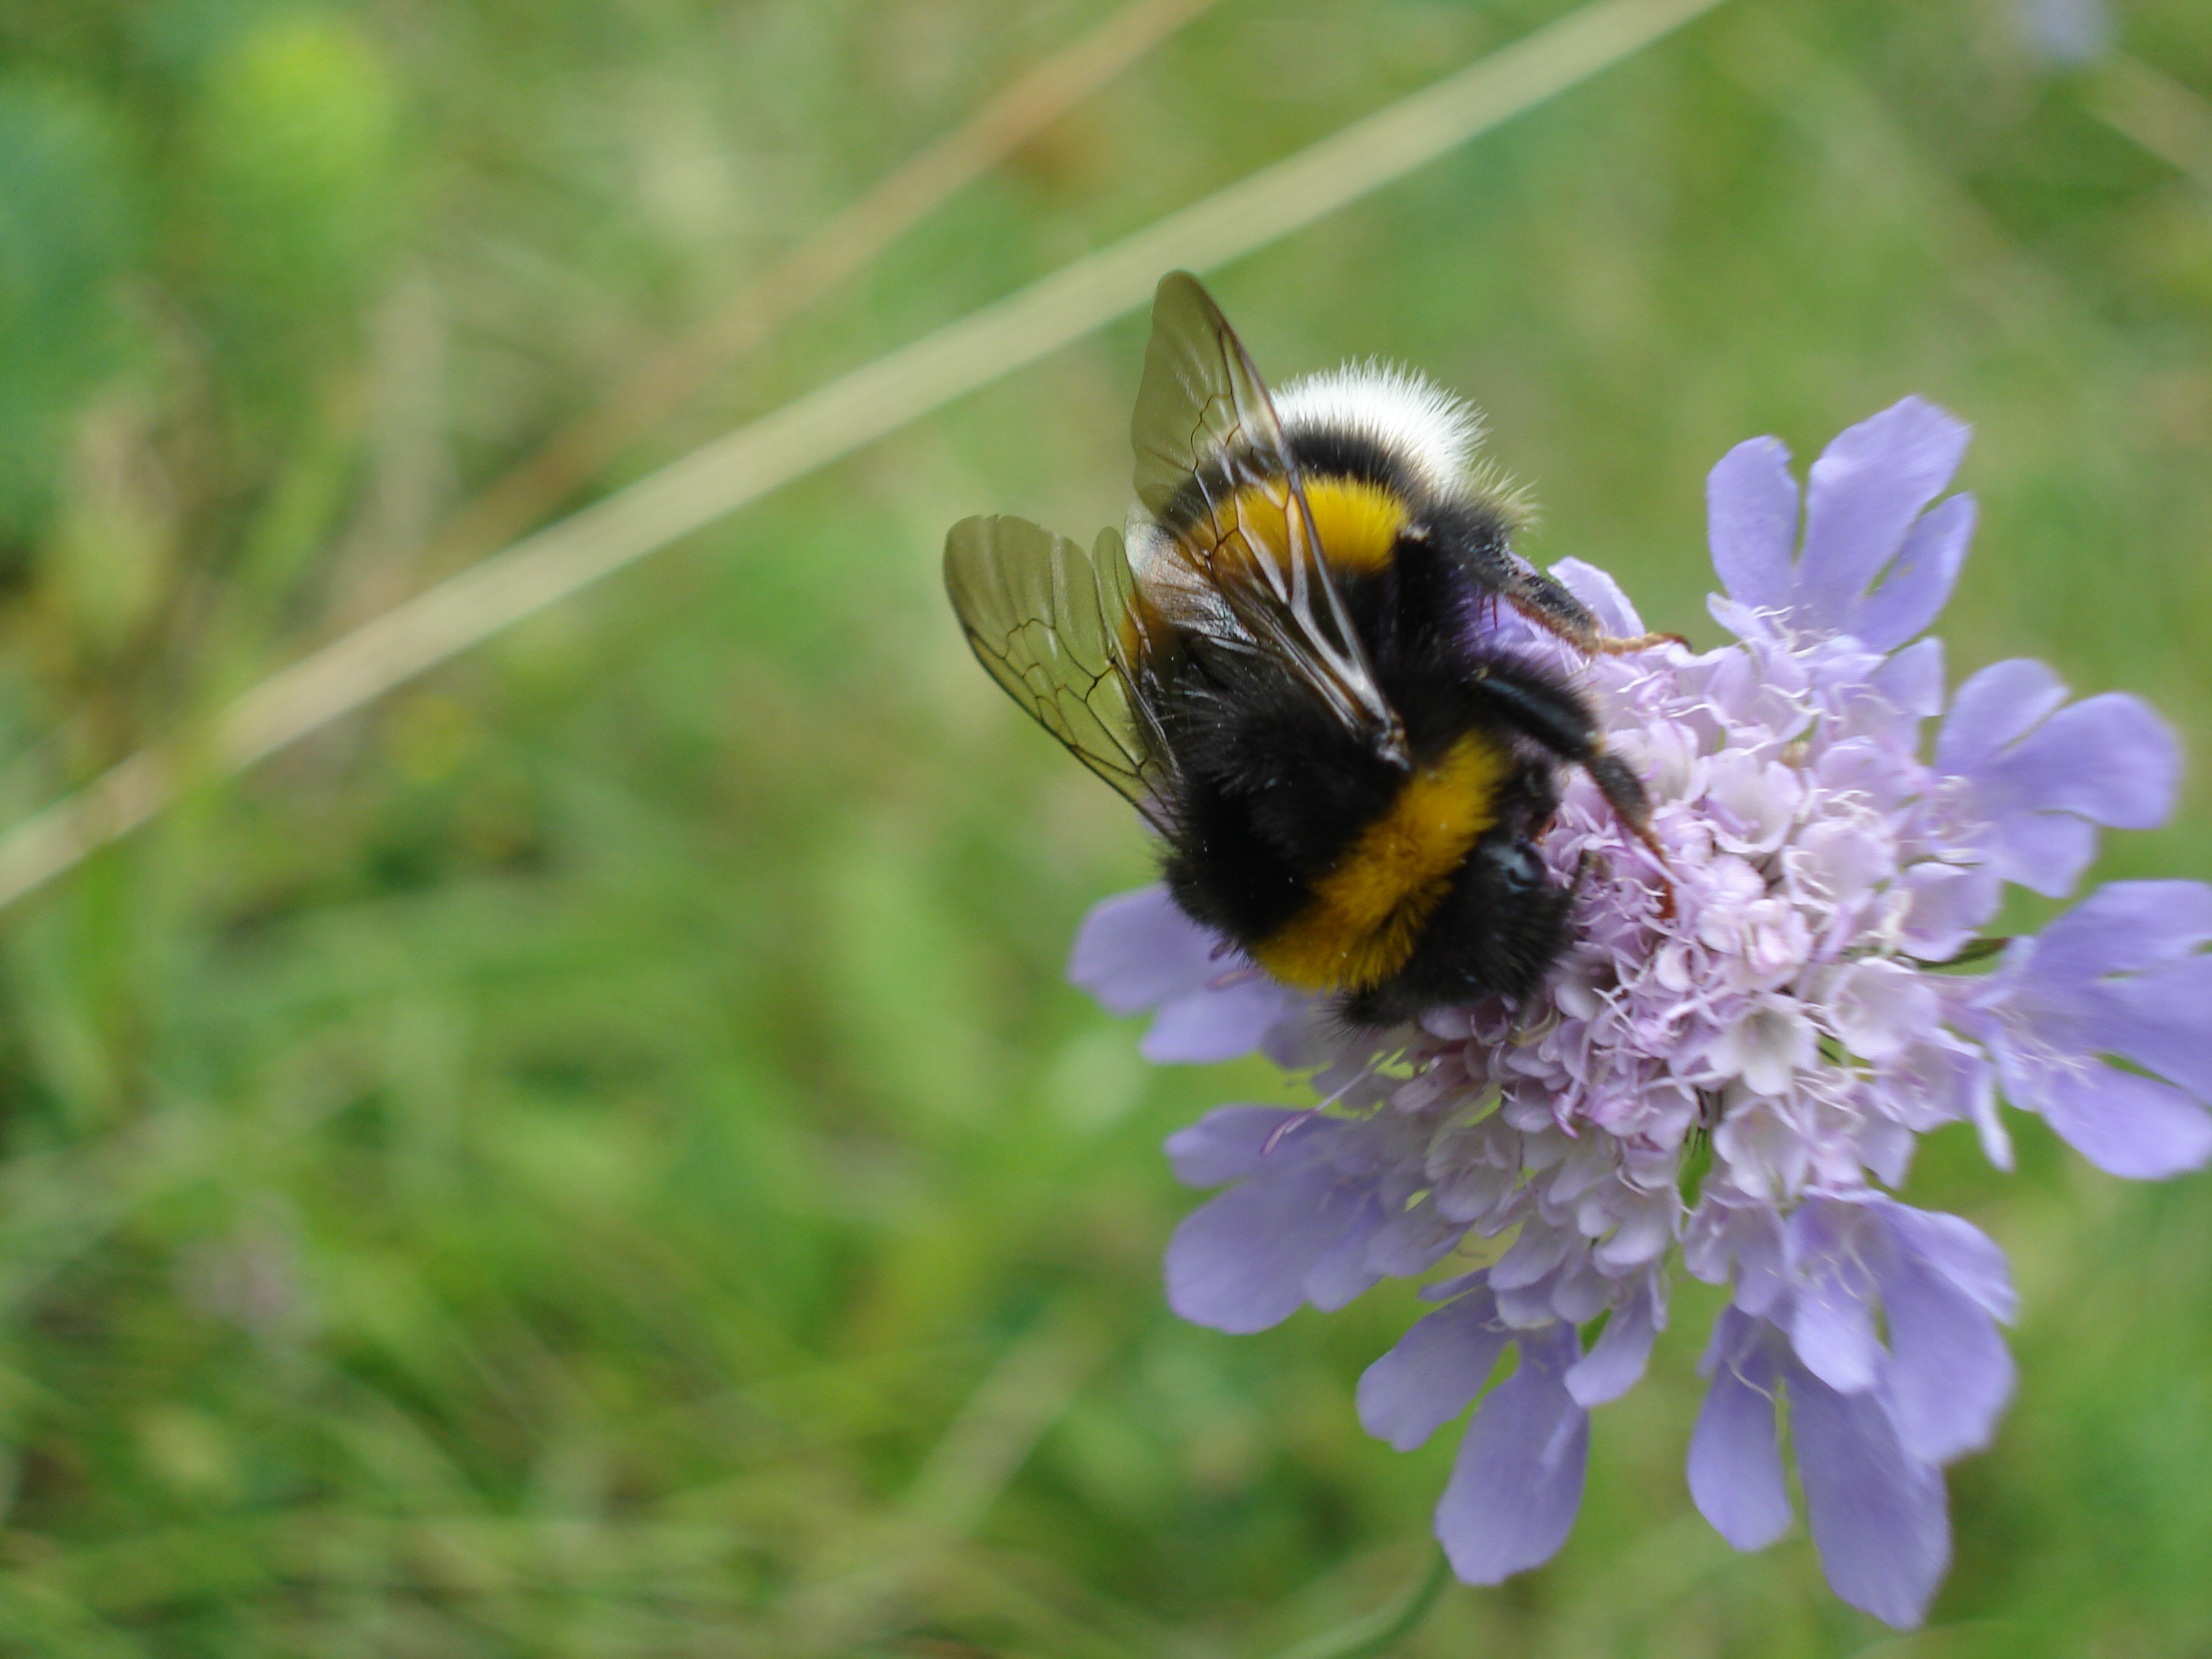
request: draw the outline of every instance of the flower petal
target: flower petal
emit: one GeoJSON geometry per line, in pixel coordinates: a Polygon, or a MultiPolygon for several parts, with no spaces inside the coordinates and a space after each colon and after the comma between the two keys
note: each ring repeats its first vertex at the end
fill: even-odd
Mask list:
{"type": "Polygon", "coordinates": [[[1899,1441],[1910,1455],[1939,1465],[1986,1445],[2014,1386],[2014,1365],[1995,1323],[1979,1303],[1927,1263],[1900,1249],[1881,1279],[1883,1311],[1888,1330],[1891,1359],[1886,1379],[1899,1441]]]}
{"type": "Polygon", "coordinates": [[[1217,1186],[1259,1176],[1264,1170],[1298,1163],[1323,1149],[1343,1129],[1341,1121],[1279,1108],[1230,1104],[1212,1109],[1196,1122],[1172,1133],[1164,1145],[1176,1181],[1195,1188],[1217,1186]],[[1300,1117],[1310,1120],[1292,1131],[1283,1131],[1284,1124],[1300,1117]]]}
{"type": "Polygon", "coordinates": [[[1156,884],[1108,898],[1093,908],[1079,927],[1066,969],[1068,979],[1115,1015],[1158,1009],[1158,1016],[1139,1046],[1144,1057],[1156,1063],[1206,1063],[1249,1054],[1305,1000],[1233,956],[1223,957],[1219,937],[1193,921],[1173,902],[1164,885],[1156,884]]]}
{"type": "Polygon", "coordinates": [[[1370,1187],[1352,1193],[1340,1187],[1331,1202],[1348,1200],[1352,1210],[1335,1243],[1310,1266],[1299,1285],[1304,1302],[1318,1310],[1329,1312],[1347,1305],[1381,1279],[1382,1273],[1370,1263],[1371,1248],[1376,1234],[1385,1223],[1384,1207],[1377,1193],[1370,1187]]]}
{"type": "Polygon", "coordinates": [[[2092,1033],[2102,1047],[2178,1085],[2200,1100],[2212,1100],[2212,957],[2201,955],[2104,985],[2092,1033]]]}
{"type": "Polygon", "coordinates": [[[2087,820],[2063,812],[2014,811],[1998,819],[1991,827],[1987,841],[1991,868],[2000,877],[2050,897],[2062,897],[2071,892],[2096,854],[2096,830],[2087,820]]]}
{"type": "Polygon", "coordinates": [[[1717,1077],[1741,1076],[1747,1088],[1760,1095],[1775,1096],[1787,1092],[1797,1070],[1811,1064],[1817,1054],[1818,1031],[1795,999],[1765,994],[1754,999],[1735,1021],[1721,1031],[1707,1052],[1706,1060],[1717,1077]]]}
{"type": "Polygon", "coordinates": [[[1930,860],[1910,866],[1899,878],[1901,890],[1910,896],[1910,906],[1903,922],[1901,939],[1905,946],[1923,961],[1944,962],[1955,956],[1996,913],[2002,902],[2002,877],[1988,867],[1950,865],[1930,860]]]}
{"type": "Polygon", "coordinates": [[[1909,397],[1837,435],[1814,463],[1809,472],[1804,542],[1796,577],[1796,621],[1838,628],[1847,626],[1854,603],[1899,553],[1919,513],[1948,484],[1964,455],[1971,428],[1948,412],[1918,397],[1909,397]]]}
{"type": "Polygon", "coordinates": [[[1760,1335],[1771,1328],[1735,1308],[1724,1310],[1715,1327],[1707,1366],[1712,1378],[1692,1434],[1687,1465],[1688,1483],[1698,1511],[1735,1549],[1749,1551],[1763,1547],[1785,1533],[1793,1516],[1785,1484],[1776,1417],[1777,1372],[1760,1335]]]}
{"type": "Polygon", "coordinates": [[[1990,1008],[2012,1005],[2007,1028],[2032,1031],[2045,1048],[2090,1054],[2114,1053],[2180,1085],[2199,1100],[2212,1100],[2212,1028],[2203,1012],[2212,1003],[2212,958],[2199,950],[2212,936],[2212,888],[2190,882],[2113,883],[2051,923],[2027,950],[2021,969],[2001,970],[1980,1002],[1990,1008]]]}
{"type": "Polygon", "coordinates": [[[1912,1044],[1876,1066],[1874,1077],[1878,1096],[1885,1109],[1916,1134],[1958,1121],[1983,1121],[1994,1083],[1990,1063],[1979,1049],[1945,1032],[1937,1032],[1930,1040],[1912,1044]]]}
{"type": "Polygon", "coordinates": [[[1852,1053],[1875,1062],[1889,1059],[1933,1033],[1941,1014],[1936,994],[1925,975],[1896,961],[1869,959],[1849,965],[1835,975],[1825,999],[1835,1033],[1852,1053]]]}
{"type": "Polygon", "coordinates": [[[1881,1393],[1838,1394],[1801,1367],[1790,1365],[1787,1373],[1793,1435],[1812,1532],[1830,1585],[1843,1600],[1899,1628],[1921,1623],[1949,1559],[1950,1535],[1941,1470],[1906,1452],[1881,1393]]]}
{"type": "Polygon", "coordinates": [[[1798,490],[1789,468],[1790,452],[1777,438],[1763,437],[1736,445],[1713,469],[1707,482],[1709,539],[1715,568],[1729,594],[1746,605],[1778,610],[1790,604],[1793,579],[1791,560],[1798,520],[1798,490]]]}
{"type": "Polygon", "coordinates": [[[1792,1344],[1801,1362],[1827,1384],[1846,1394],[1870,1389],[1879,1378],[1882,1356],[1874,1322],[1875,1285],[1865,1263],[1870,1220],[1864,1206],[1812,1197],[1793,1212],[1786,1224],[1791,1264],[1798,1274],[1798,1286],[1788,1325],[1792,1344]]]}
{"type": "Polygon", "coordinates": [[[1984,800],[2041,811],[2063,811],[2118,828],[2148,829],[2163,823],[2172,811],[2181,768],[2179,744],[2170,727],[2139,698],[2108,692],[2060,709],[1985,768],[1980,789],[1984,800]]]}
{"type": "Polygon", "coordinates": [[[1577,1241],[1576,1234],[1569,1228],[1544,1226],[1533,1220],[1524,1225],[1517,1238],[1492,1269],[1490,1283],[1497,1290],[1517,1290],[1538,1283],[1558,1267],[1577,1241]]]}
{"type": "Polygon", "coordinates": [[[1643,1377],[1657,1330],[1664,1324],[1663,1281],[1657,1271],[1649,1271],[1626,1287],[1595,1346],[1565,1372],[1565,1386],[1577,1404],[1588,1409],[1625,1395],[1643,1377]]]}
{"type": "Polygon", "coordinates": [[[1486,1398],[1472,1422],[1435,1515],[1435,1530],[1459,1579],[1472,1584],[1492,1584],[1549,1559],[1565,1541],[1579,1506],[1588,1456],[1589,1419],[1565,1389],[1563,1375],[1578,1354],[1573,1328],[1561,1324],[1520,1334],[1520,1368],[1486,1398]]]}
{"type": "Polygon", "coordinates": [[[1847,630],[1874,651],[1889,651],[1925,629],[1946,605],[1966,554],[1977,519],[1977,504],[1972,494],[1960,494],[1936,505],[1915,523],[1885,581],[1851,609],[1847,630]]]}
{"type": "Polygon", "coordinates": [[[1785,1290],[1784,1241],[1781,1220],[1771,1206],[1723,1190],[1721,1182],[1710,1180],[1684,1230],[1684,1261],[1692,1274],[1710,1284],[1724,1284],[1734,1277],[1735,1305],[1749,1315],[1765,1315],[1785,1290]]]}
{"type": "Polygon", "coordinates": [[[1241,1057],[1261,1047],[1268,1032],[1289,1014],[1299,1000],[1297,994],[1252,969],[1239,978],[1233,969],[1217,981],[1164,1003],[1139,1047],[1143,1058],[1156,1064],[1203,1064],[1241,1057]]]}
{"type": "Polygon", "coordinates": [[[2099,1168],[2116,1176],[2136,1179],[2161,1179],[2203,1166],[2212,1157],[2212,1115],[2182,1091],[2160,1081],[2100,1064],[2079,1071],[2070,1067],[2054,1068],[2046,1073],[2033,1101],[2015,1100],[2040,1112],[2061,1137],[2099,1168]]]}
{"type": "Polygon", "coordinates": [[[1155,884],[1103,900],[1088,913],[1078,931],[1066,970],[1068,979],[1115,1015],[1135,1013],[1200,988],[1223,970],[1213,957],[1220,939],[1190,920],[1170,899],[1164,884],[1155,884]]]}
{"type": "Polygon", "coordinates": [[[1873,672],[1868,682],[1904,713],[1915,718],[1927,718],[1942,712],[1944,698],[1944,653],[1942,641],[1933,637],[1918,641],[1895,653],[1873,672]]]}
{"type": "Polygon", "coordinates": [[[1167,1298],[1175,1313],[1194,1322],[1233,1334],[1250,1334],[1279,1324],[1305,1301],[1304,1279],[1365,1216],[1364,1191],[1339,1189],[1337,1174],[1325,1162],[1310,1161],[1246,1182],[1211,1200],[1182,1221],[1170,1242],[1165,1265],[1167,1298]]]}
{"type": "Polygon", "coordinates": [[[2212,940],[2212,885],[2189,881],[2135,881],[2108,884],[2047,925],[2037,938],[2021,981],[2035,989],[2055,988],[2069,996],[2090,981],[2105,976],[2139,971],[2191,953],[2212,940]]]}
{"type": "Polygon", "coordinates": [[[1410,1278],[1424,1273],[1444,1255],[1465,1236],[1468,1226],[1445,1215],[1432,1196],[1389,1214],[1368,1241],[1364,1265],[1376,1274],[1410,1278]]]}
{"type": "Polygon", "coordinates": [[[1368,1367],[1359,1380],[1357,1396],[1359,1420],[1367,1432],[1402,1453],[1423,1444],[1438,1426],[1463,1411],[1482,1389],[1513,1333],[1498,1319],[1494,1299],[1486,1288],[1480,1285],[1417,1322],[1390,1350],[1368,1367]]]}
{"type": "Polygon", "coordinates": [[[1964,775],[1978,772],[2008,744],[2058,708],[2064,702],[2069,689],[2047,665],[2032,659],[2009,659],[1980,670],[1960,687],[1938,734],[1935,759],[1941,772],[1964,775]]]}
{"type": "Polygon", "coordinates": [[[1619,637],[1636,637],[1646,632],[1644,623],[1621,586],[1607,572],[1577,558],[1570,557],[1552,567],[1551,574],[1592,612],[1602,628],[1619,637]]]}
{"type": "Polygon", "coordinates": [[[1922,1210],[1887,1200],[1879,1208],[1899,1248],[1927,1264],[1997,1320],[2008,1322],[2017,1316],[2018,1299],[2003,1251],[1986,1234],[1959,1216],[1922,1210]]]}

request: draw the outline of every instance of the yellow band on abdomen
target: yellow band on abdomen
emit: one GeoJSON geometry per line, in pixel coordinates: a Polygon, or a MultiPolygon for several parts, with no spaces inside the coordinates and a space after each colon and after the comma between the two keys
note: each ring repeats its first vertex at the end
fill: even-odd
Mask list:
{"type": "Polygon", "coordinates": [[[1497,793],[1512,769],[1512,757],[1501,741],[1472,732],[1460,738],[1437,763],[1413,772],[1384,814],[1361,831],[1324,876],[1312,884],[1308,902],[1291,921],[1253,950],[1254,959],[1277,980],[1301,989],[1325,993],[1359,991],[1378,985],[1405,965],[1455,873],[1482,834],[1497,823],[1497,793]]]}

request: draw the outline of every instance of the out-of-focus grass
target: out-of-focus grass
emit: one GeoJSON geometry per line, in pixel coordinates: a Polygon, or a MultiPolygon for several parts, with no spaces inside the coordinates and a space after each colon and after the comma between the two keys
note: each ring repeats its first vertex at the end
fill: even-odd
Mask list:
{"type": "MultiPolygon", "coordinates": [[[[1141,320],[1133,319],[509,635],[240,784],[216,787],[1,919],[0,1649],[36,1655],[1258,1655],[1384,1603],[1419,1575],[1451,1437],[1404,1458],[1360,1435],[1350,1389],[1412,1310],[1402,1289],[1248,1340],[1179,1326],[1159,1303],[1157,1256],[1180,1212],[1157,1142],[1210,1103],[1281,1088],[1261,1069],[1155,1073],[1057,974],[1083,908],[1146,872],[1137,826],[967,664],[934,586],[939,536],[962,513],[1004,507],[1082,532],[1121,513],[1141,320]]],[[[468,492],[1009,76],[1103,14],[1098,3],[293,6],[273,0],[52,0],[0,13],[0,811],[16,817],[428,574],[412,550],[468,492]]],[[[1546,505],[1531,551],[1613,568],[1659,623],[1703,638],[1702,474],[1730,442],[1774,430],[1800,450],[1910,390],[1974,420],[1979,545],[1945,627],[1954,673],[2012,653],[2154,697],[2201,750],[2212,617],[2212,201],[2099,115],[2132,81],[2037,58],[2006,5],[1738,0],[1691,33],[1218,279],[1217,291],[1276,375],[1371,351],[1414,361],[1487,405],[1498,455],[1546,505]]],[[[2109,1182],[2021,1121],[2021,1173],[2000,1178],[1949,1133],[1924,1151],[1911,1194],[1972,1214],[2012,1251],[2025,1293],[2021,1392],[1995,1449],[1953,1473],[1960,1559],[1929,1632],[1880,1653],[2180,1655],[2212,1645],[2212,1188],[2109,1182]]],[[[1513,38],[1557,6],[1227,2],[923,226],[723,391],[607,471],[608,485],[1513,38]]],[[[1884,1636],[1826,1595],[1804,1536],[1739,1558],[1695,1517],[1681,1485],[1704,1293],[1689,1286],[1646,1388],[1599,1415],[1589,1503],[1559,1560],[1498,1592],[1450,1591],[1409,1653],[1843,1656],[1884,1636]]],[[[2212,90],[2212,21],[2193,0],[2147,0],[2121,18],[2117,46],[2182,88],[2212,90]]],[[[2201,781],[2173,829],[2113,840],[2107,873],[2212,875],[2201,781]]]]}

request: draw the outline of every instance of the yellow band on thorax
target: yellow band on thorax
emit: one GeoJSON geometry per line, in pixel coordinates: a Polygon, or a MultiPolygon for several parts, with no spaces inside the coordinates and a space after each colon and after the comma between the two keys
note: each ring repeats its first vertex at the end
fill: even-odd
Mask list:
{"type": "MultiPolygon", "coordinates": [[[[1332,569],[1349,574],[1377,574],[1389,568],[1393,549],[1407,522],[1407,509],[1398,497],[1382,486],[1360,479],[1323,477],[1304,480],[1304,491],[1322,558],[1332,569]]],[[[1281,479],[1246,485],[1224,501],[1204,511],[1176,535],[1188,544],[1200,569],[1214,568],[1218,580],[1229,574],[1221,566],[1262,557],[1281,565],[1289,547],[1285,514],[1290,499],[1281,479]]]]}
{"type": "Polygon", "coordinates": [[[1407,521],[1406,508],[1395,495],[1376,484],[1355,478],[1324,477],[1307,480],[1305,492],[1324,561],[1333,568],[1353,574],[1377,574],[1388,568],[1392,550],[1407,521]]]}

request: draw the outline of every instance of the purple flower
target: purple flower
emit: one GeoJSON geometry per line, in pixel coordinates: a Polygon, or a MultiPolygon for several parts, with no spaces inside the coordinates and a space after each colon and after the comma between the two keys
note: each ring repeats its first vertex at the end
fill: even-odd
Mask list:
{"type": "MultiPolygon", "coordinates": [[[[2138,699],[2107,693],[2064,708],[2067,689],[2043,664],[2017,659],[1984,669],[1961,686],[1938,736],[1935,759],[1944,781],[1930,811],[1929,837],[1952,858],[1970,858],[1986,866],[1990,875],[2055,897],[2068,894],[2094,855],[2096,824],[2133,829],[2154,827],[2172,813],[2179,781],[2179,751],[2166,726],[2138,699]]],[[[1990,908],[1976,923],[1995,909],[1996,878],[1986,888],[1990,908]]]]}
{"type": "Polygon", "coordinates": [[[1530,1331],[1517,1331],[1503,1316],[1485,1273],[1479,1273],[1444,1287],[1458,1294],[1419,1322],[1361,1377],[1358,1401],[1363,1426],[1401,1450],[1411,1450],[1470,1403],[1507,1347],[1519,1347],[1519,1365],[1511,1376],[1489,1392],[1471,1423],[1436,1515],[1436,1531],[1462,1581],[1487,1585],[1548,1559],[1564,1542],[1579,1504],[1587,1459],[1589,1419],[1570,1381],[1583,1360],[1574,1327],[1553,1322],[1530,1331]]]}
{"type": "Polygon", "coordinates": [[[1776,1326],[1731,1307],[1717,1321],[1704,1367],[1713,1380],[1692,1437],[1688,1479],[1701,1513],[1740,1550],[1761,1548],[1786,1532],[1792,1517],[1784,1479],[1775,1407],[1778,1396],[1790,1400],[1795,1449],[1814,1540],[1832,1586],[1844,1599],[1898,1627],[1920,1624],[1950,1556],[1950,1538],[1942,1471],[1906,1450],[1886,1396],[1872,1389],[1846,1394],[1830,1386],[1802,1363],[1776,1326]]]}
{"type": "Polygon", "coordinates": [[[1813,465],[1805,507],[1802,551],[1796,560],[1799,496],[1785,446],[1769,437],[1738,445],[1716,466],[1709,482],[1709,531],[1715,565],[1734,605],[1716,604],[1716,615],[1734,630],[1745,612],[1801,633],[1849,634],[1870,650],[1887,653],[1923,631],[1942,609],[1962,564],[1977,514],[1972,496],[1961,495],[1923,512],[1948,484],[1966,450],[1969,428],[1946,412],[1918,398],[1909,398],[1838,435],[1813,465]]]}
{"type": "Polygon", "coordinates": [[[1191,921],[1169,898],[1164,886],[1158,884],[1109,899],[1091,909],[1079,931],[1066,972],[1070,981],[1117,1015],[1155,1009],[1155,1019],[1139,1047],[1144,1057],[1156,1062],[1199,1063],[1235,1057],[1263,1047],[1271,1032],[1293,1024],[1309,1000],[1274,982],[1235,955],[1224,955],[1218,939],[1191,921]]]}
{"type": "Polygon", "coordinates": [[[2015,1304],[2002,1255],[1987,1237],[1958,1218],[1914,1211],[1876,1194],[1859,1193],[1848,1199],[1809,1199],[1786,1222],[1789,1289],[1753,1312],[1738,1301],[1717,1322],[1702,1369],[1713,1380],[1692,1440],[1688,1480],[1699,1511],[1738,1549],[1759,1549],[1782,1534],[1790,1522],[1774,1410],[1778,1394],[1790,1400],[1793,1440],[1815,1542],[1838,1594],[1895,1626],[1920,1623],[1950,1553],[1941,1465],[1985,1444],[2012,1388],[2014,1368],[1993,1321],[2010,1318],[2015,1304]],[[1875,1335],[1877,1311],[1888,1327],[1887,1346],[1875,1335]]]}
{"type": "MultiPolygon", "coordinates": [[[[1541,849],[1559,882],[1581,872],[1574,945],[1537,994],[1437,1011],[1394,1033],[1348,1033],[1220,949],[1152,890],[1108,902],[1085,923],[1071,973],[1114,1009],[1158,1009],[1146,1052],[1156,1058],[1216,1058],[1261,1047],[1286,1066],[1315,1067],[1316,1110],[1223,1107],[1168,1143],[1182,1180],[1226,1188],[1184,1220],[1167,1253],[1170,1304],[1200,1323],[1249,1332],[1468,1252],[1490,1264],[1425,1291],[1440,1303],[1361,1379],[1362,1423],[1402,1450],[1475,1406],[1435,1524],[1459,1576],[1485,1584],[1543,1562],[1563,1543],[1581,1497],[1590,1409],[1634,1387],[1666,1318],[1673,1263],[1731,1293],[1712,1335],[1688,1476],[1700,1512],[1738,1548],[1760,1548],[1791,1526],[1776,1404],[1784,1399],[1811,1534],[1838,1595],[1898,1626],[1922,1620],[1950,1556],[1942,1467],[1987,1444],[2014,1380],[2000,1330],[2014,1307],[2002,1253],[1968,1223],[1895,1201],[1919,1133],[1971,1122],[1993,1163],[2009,1164],[1998,1091],[2115,1175],[2161,1177],[2212,1161],[2212,888],[2178,881],[2108,886],[1978,974],[1954,969],[2011,884],[2063,896],[2088,866],[2100,827],[2150,827],[2172,809],[2179,757],[2170,731],[2137,699],[2112,693],[2078,701],[2040,664],[2005,662],[1969,678],[1945,709],[1941,642],[1920,638],[1955,581],[1974,521],[1971,496],[1942,497],[1966,447],[1963,424],[1911,398],[1839,435],[1813,465],[1802,502],[1778,442],[1739,445],[1711,476],[1711,537],[1732,646],[1589,659],[1505,618],[1516,647],[1580,678],[1616,746],[1647,779],[1664,870],[1577,773],[1541,849]]],[[[1556,573],[1617,634],[1644,626],[1609,577],[1571,560],[1556,573]]]]}
{"type": "Polygon", "coordinates": [[[1169,1302],[1177,1314],[1197,1323],[1241,1334],[1268,1328],[1305,1304],[1328,1310],[1346,1304],[1387,1274],[1409,1276],[1425,1271],[1450,1249],[1466,1230],[1440,1215],[1432,1194],[1418,1191],[1419,1152],[1410,1142],[1417,1127],[1389,1115],[1358,1120],[1254,1106],[1219,1107],[1170,1139],[1166,1147],[1178,1179],[1195,1186],[1237,1183],[1183,1219],[1170,1244],[1165,1267],[1169,1302]]]}
{"type": "Polygon", "coordinates": [[[2185,881],[2114,883],[2052,922],[2040,937],[2014,940],[1998,971],[1971,989],[1959,1022],[1989,1046],[2012,1103],[2042,1115],[2059,1134],[2094,1163],[2114,1174],[2148,1180],[2199,1167],[2212,1157],[2212,960],[2201,949],[2212,937],[2212,888],[2185,881]],[[2148,1073],[2125,1073],[2103,1060],[2114,1054],[2148,1073]]]}

